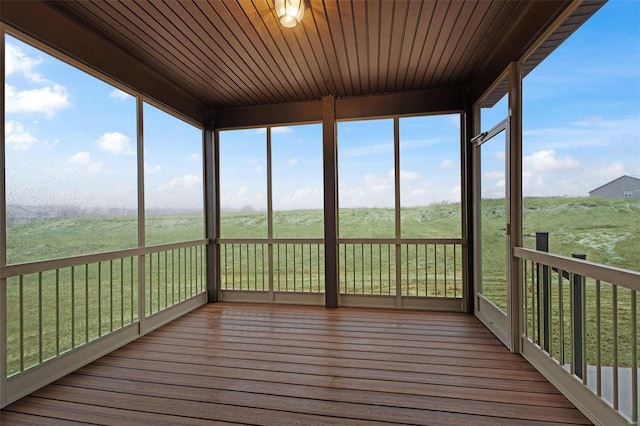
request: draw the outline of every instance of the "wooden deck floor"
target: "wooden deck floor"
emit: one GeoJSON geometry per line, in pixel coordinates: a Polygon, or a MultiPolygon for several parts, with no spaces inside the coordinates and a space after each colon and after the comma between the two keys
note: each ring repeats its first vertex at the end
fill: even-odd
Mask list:
{"type": "Polygon", "coordinates": [[[72,423],[170,425],[213,424],[302,425],[361,425],[377,423],[424,425],[443,424],[589,424],[588,420],[521,357],[510,353],[472,316],[461,314],[349,309],[329,310],[307,307],[225,304],[211,304],[203,307],[114,352],[9,406],[0,415],[0,424],[68,424],[72,423]]]}

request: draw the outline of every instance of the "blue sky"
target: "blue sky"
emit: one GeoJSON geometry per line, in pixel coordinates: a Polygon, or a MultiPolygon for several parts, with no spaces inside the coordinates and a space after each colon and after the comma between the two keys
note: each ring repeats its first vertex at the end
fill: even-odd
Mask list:
{"type": "MultiPolygon", "coordinates": [[[[549,196],[587,196],[588,191],[624,174],[640,177],[640,1],[610,1],[524,80],[524,195],[549,196]]],[[[136,204],[136,149],[135,98],[7,35],[6,50],[6,91],[7,195],[9,204],[45,205],[60,204],[87,207],[112,207],[133,208],[136,204]]],[[[201,131],[151,106],[145,105],[145,157],[146,203],[149,208],[199,208],[202,204],[201,131]]],[[[459,119],[457,115],[436,116],[400,120],[401,151],[400,156],[401,198],[403,207],[460,200],[458,139],[459,119]]],[[[340,207],[392,207],[394,200],[393,128],[391,119],[362,122],[345,122],[338,125],[340,207]]],[[[273,200],[275,210],[322,207],[321,127],[317,125],[279,127],[272,130],[273,200]]],[[[229,209],[266,209],[266,134],[263,128],[223,133],[221,153],[222,207],[229,209]]],[[[504,149],[494,147],[483,171],[489,197],[504,192],[504,149]]],[[[506,115],[505,104],[498,104],[495,117],[506,115]]]]}

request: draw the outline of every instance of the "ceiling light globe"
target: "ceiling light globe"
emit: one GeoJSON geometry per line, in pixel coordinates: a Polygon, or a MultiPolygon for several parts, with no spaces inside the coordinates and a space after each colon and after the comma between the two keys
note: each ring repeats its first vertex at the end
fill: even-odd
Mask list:
{"type": "Polygon", "coordinates": [[[304,0],[274,0],[275,11],[279,21],[282,26],[288,28],[292,28],[299,24],[303,17],[305,9],[304,0]]]}

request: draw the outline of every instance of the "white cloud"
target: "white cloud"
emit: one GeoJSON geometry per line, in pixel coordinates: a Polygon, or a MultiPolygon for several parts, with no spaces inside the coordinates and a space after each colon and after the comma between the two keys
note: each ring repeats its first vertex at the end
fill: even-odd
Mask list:
{"type": "Polygon", "coordinates": [[[27,130],[22,123],[15,121],[7,121],[5,124],[5,140],[8,145],[13,145],[14,149],[26,151],[30,149],[32,145],[37,144],[38,139],[27,130]]]}
{"type": "Polygon", "coordinates": [[[255,172],[258,173],[262,172],[262,166],[256,166],[255,168],[255,172]]]}
{"type": "Polygon", "coordinates": [[[555,150],[551,149],[549,150],[543,150],[535,152],[533,154],[523,157],[523,168],[525,171],[540,172],[546,172],[579,168],[580,162],[568,155],[563,157],[558,156],[555,150]]]}
{"type": "MultiPolygon", "coordinates": [[[[285,126],[282,126],[278,127],[272,127],[271,129],[271,133],[274,134],[288,134],[293,133],[293,129],[291,127],[285,126]]],[[[255,130],[257,134],[266,134],[266,128],[257,128],[255,130]]]]}
{"type": "Polygon", "coordinates": [[[587,148],[598,147],[615,147],[623,143],[637,144],[639,140],[637,129],[640,128],[640,116],[625,117],[613,120],[604,118],[600,116],[588,116],[580,120],[558,127],[552,127],[523,130],[523,142],[525,146],[535,150],[548,149],[560,150],[573,149],[583,150],[587,148]]]}
{"type": "Polygon", "coordinates": [[[26,55],[19,47],[7,42],[5,45],[5,73],[7,77],[15,73],[18,73],[30,80],[37,83],[47,82],[41,75],[33,70],[42,63],[42,58],[32,58],[26,55]]]}
{"type": "Polygon", "coordinates": [[[284,126],[280,126],[282,127],[272,127],[271,129],[271,133],[274,134],[288,134],[293,133],[293,129],[290,127],[284,126]]]}
{"type": "Polygon", "coordinates": [[[69,162],[75,164],[89,164],[91,161],[91,155],[90,153],[85,151],[86,152],[78,152],[68,159],[69,162]]]}
{"type": "Polygon", "coordinates": [[[109,93],[108,97],[111,98],[122,100],[124,100],[128,99],[132,97],[131,95],[119,89],[115,88],[109,93]]]}
{"type": "Polygon", "coordinates": [[[344,149],[339,155],[343,158],[347,158],[364,156],[377,154],[384,153],[393,153],[393,143],[391,142],[389,143],[379,144],[375,144],[364,146],[349,148],[344,149]]]}
{"type": "Polygon", "coordinates": [[[99,140],[99,145],[103,150],[113,154],[121,154],[132,155],[136,153],[133,150],[130,145],[130,139],[125,135],[119,132],[110,132],[102,135],[99,140]]]}
{"type": "Polygon", "coordinates": [[[5,84],[5,96],[6,112],[11,113],[41,113],[49,118],[53,117],[58,110],[68,107],[70,104],[69,99],[69,95],[65,87],[58,84],[51,84],[40,88],[23,90],[17,90],[9,84],[5,84]]]}
{"type": "Polygon", "coordinates": [[[318,209],[323,207],[323,192],[322,188],[308,186],[306,187],[297,189],[293,193],[285,194],[274,201],[274,210],[280,210],[309,209],[311,208],[318,209]]]}
{"type": "Polygon", "coordinates": [[[454,168],[456,167],[456,163],[452,160],[448,159],[444,159],[439,165],[439,168],[454,168]]]}
{"type": "Polygon", "coordinates": [[[144,170],[145,174],[149,175],[154,174],[162,170],[162,166],[158,164],[154,165],[150,164],[151,163],[144,162],[144,170]]]}
{"type": "Polygon", "coordinates": [[[98,161],[92,161],[92,157],[90,153],[85,151],[81,151],[83,152],[78,152],[66,160],[72,164],[78,165],[81,167],[75,169],[71,167],[64,169],[64,173],[70,173],[74,171],[80,171],[85,173],[89,173],[93,174],[102,171],[103,167],[103,163],[98,161]]]}
{"type": "Polygon", "coordinates": [[[292,158],[287,161],[287,163],[288,165],[293,166],[298,164],[299,162],[297,158],[292,158]]]}
{"type": "Polygon", "coordinates": [[[267,203],[265,191],[255,190],[250,190],[245,186],[240,186],[221,193],[221,206],[223,210],[242,210],[248,207],[257,211],[265,211],[267,203]]]}
{"type": "Polygon", "coordinates": [[[159,192],[164,193],[169,192],[176,189],[186,189],[188,190],[200,188],[202,187],[202,177],[192,174],[186,174],[186,175],[172,179],[168,182],[159,186],[158,189],[159,192]]]}
{"type": "Polygon", "coordinates": [[[189,157],[190,160],[193,161],[199,161],[201,158],[201,154],[199,153],[192,153],[189,157]]]}
{"type": "MultiPolygon", "coordinates": [[[[403,182],[411,180],[416,180],[420,178],[420,176],[418,173],[404,170],[400,169],[400,178],[401,182],[403,182]]],[[[395,178],[395,170],[391,168],[387,176],[390,180],[391,183],[393,183],[395,178]]]]}

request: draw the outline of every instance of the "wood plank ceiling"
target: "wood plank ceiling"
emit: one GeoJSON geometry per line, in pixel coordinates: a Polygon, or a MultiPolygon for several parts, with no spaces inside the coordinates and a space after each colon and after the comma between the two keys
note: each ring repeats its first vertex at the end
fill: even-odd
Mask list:
{"type": "MultiPolygon", "coordinates": [[[[274,13],[272,0],[208,1],[177,1],[84,0],[80,1],[48,1],[48,5],[124,49],[212,109],[313,100],[326,95],[345,97],[468,85],[491,60],[493,54],[510,37],[534,4],[529,1],[490,0],[480,1],[448,0],[417,1],[405,0],[310,0],[302,24],[293,29],[281,28],[274,13]]],[[[558,14],[569,2],[551,1],[553,6],[558,14]]],[[[551,51],[560,42],[550,44],[551,51]]],[[[591,2],[593,8],[601,1],[591,2]]]]}

